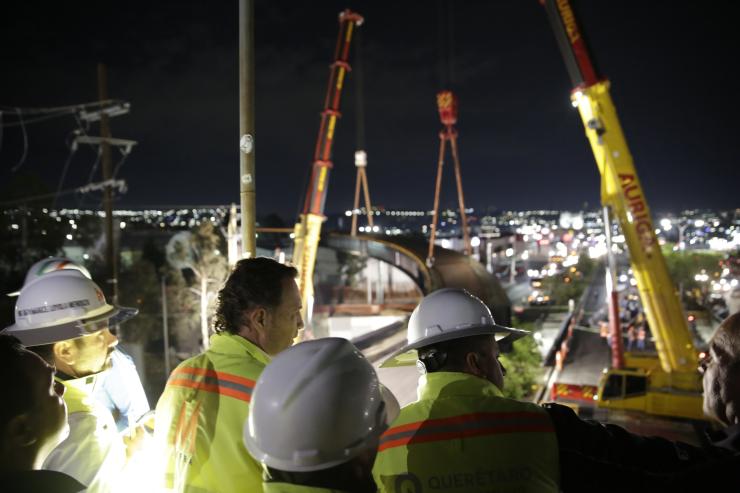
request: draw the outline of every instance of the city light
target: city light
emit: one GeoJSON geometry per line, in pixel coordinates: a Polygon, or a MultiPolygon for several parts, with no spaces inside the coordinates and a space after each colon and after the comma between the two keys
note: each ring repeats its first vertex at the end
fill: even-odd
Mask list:
{"type": "Polygon", "coordinates": [[[702,271],[701,273],[695,275],[694,277],[695,281],[700,282],[705,282],[709,280],[709,275],[705,273],[707,272],[702,271]]]}

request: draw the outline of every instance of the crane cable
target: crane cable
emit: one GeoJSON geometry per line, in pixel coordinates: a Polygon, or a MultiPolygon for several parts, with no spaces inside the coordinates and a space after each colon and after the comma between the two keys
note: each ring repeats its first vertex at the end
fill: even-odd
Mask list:
{"type": "Polygon", "coordinates": [[[439,60],[438,64],[439,76],[439,83],[442,89],[451,89],[455,82],[454,71],[454,19],[453,2],[450,0],[438,0],[438,40],[439,60]]]}
{"type": "Polygon", "coordinates": [[[365,116],[364,93],[364,72],[362,52],[363,52],[362,41],[362,29],[358,29],[355,34],[355,43],[354,48],[355,52],[354,63],[354,73],[356,101],[356,150],[365,150],[365,116]]]}

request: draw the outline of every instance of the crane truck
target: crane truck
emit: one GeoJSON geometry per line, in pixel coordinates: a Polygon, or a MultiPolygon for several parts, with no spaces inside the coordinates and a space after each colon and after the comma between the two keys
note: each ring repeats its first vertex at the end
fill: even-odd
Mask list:
{"type": "Polygon", "coordinates": [[[313,275],[320,238],[321,226],[325,218],[323,214],[328,187],[330,171],[332,167],[331,154],[337,120],[341,115],[339,110],[341,94],[346,75],[352,69],[348,63],[350,46],[354,29],[363,23],[363,18],[358,14],[349,10],[345,10],[339,14],[339,30],[333,62],[330,67],[330,76],[324,103],[308,188],[302,211],[294,228],[294,240],[293,263],[299,272],[298,283],[302,301],[302,314],[305,321],[310,325],[313,300],[313,275]]]}
{"type": "MultiPolygon", "coordinates": [[[[612,367],[603,371],[595,399],[601,408],[642,411],[649,414],[691,419],[703,419],[700,375],[697,370],[698,357],[675,286],[670,277],[658,242],[645,195],[639,179],[609,91],[610,83],[597,70],[571,4],[569,0],[539,0],[545,8],[573,84],[570,101],[579,111],[601,178],[601,200],[605,210],[619,223],[628,247],[631,265],[647,319],[655,340],[657,356],[637,357],[628,353],[623,360],[612,358],[612,367]]],[[[605,230],[609,230],[610,224],[605,220],[605,230]]]]}

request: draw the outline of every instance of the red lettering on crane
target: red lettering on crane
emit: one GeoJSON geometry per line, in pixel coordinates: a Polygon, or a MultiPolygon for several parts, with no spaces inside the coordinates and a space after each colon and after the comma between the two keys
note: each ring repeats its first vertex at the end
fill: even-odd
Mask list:
{"type": "Polygon", "coordinates": [[[653,228],[643,196],[635,175],[631,174],[618,174],[621,184],[622,190],[624,197],[628,203],[632,216],[632,222],[638,235],[641,244],[645,253],[649,255],[656,241],[653,232],[653,228]]]}

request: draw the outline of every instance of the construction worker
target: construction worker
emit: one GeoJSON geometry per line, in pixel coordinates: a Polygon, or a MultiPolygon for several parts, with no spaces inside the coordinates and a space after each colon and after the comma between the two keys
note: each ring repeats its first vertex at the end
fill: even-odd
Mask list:
{"type": "Polygon", "coordinates": [[[265,475],[264,491],[268,493],[311,492],[337,492],[370,493],[378,491],[371,473],[380,437],[398,413],[399,408],[395,397],[381,385],[373,367],[348,340],[340,338],[325,338],[299,343],[277,356],[259,377],[254,390],[248,420],[244,428],[244,440],[249,453],[264,465],[265,475]]]}
{"type": "Polygon", "coordinates": [[[111,354],[118,340],[108,329],[109,325],[119,324],[135,315],[137,310],[109,305],[98,285],[76,270],[65,269],[47,273],[30,280],[21,290],[15,306],[15,324],[4,329],[57,369],[56,379],[65,387],[64,399],[69,413],[69,436],[50,453],[44,464],[44,468],[66,473],[87,487],[88,492],[110,492],[120,482],[127,460],[127,453],[136,447],[142,436],[129,437],[118,434],[111,412],[95,399],[94,392],[100,374],[109,368],[111,354]]]}
{"type": "Polygon", "coordinates": [[[3,389],[4,401],[0,409],[0,483],[2,491],[16,493],[54,492],[63,493],[75,493],[85,490],[84,486],[68,475],[55,471],[45,471],[40,469],[47,456],[68,435],[67,411],[63,398],[64,386],[54,379],[54,369],[37,355],[25,349],[17,338],[0,334],[0,374],[14,378],[6,378],[3,389]]]}
{"type": "MultiPolygon", "coordinates": [[[[117,346],[111,355],[111,363],[109,371],[99,374],[94,396],[109,409],[113,415],[120,432],[130,426],[134,426],[138,419],[151,410],[141,381],[132,358],[117,346]]],[[[82,265],[66,257],[48,257],[34,263],[28,270],[25,278],[24,285],[37,277],[54,271],[70,269],[80,271],[88,280],[92,278],[90,272],[82,265]]],[[[18,296],[20,291],[8,293],[8,296],[18,296]]]]}
{"type": "Polygon", "coordinates": [[[720,325],[714,334],[710,342],[709,349],[705,357],[700,363],[700,372],[703,376],[703,385],[704,395],[703,406],[704,414],[722,425],[724,429],[715,437],[715,444],[740,454],[740,311],[725,319],[720,325]]]}
{"type": "Polygon", "coordinates": [[[632,351],[636,338],[636,329],[634,323],[630,323],[627,329],[627,346],[626,350],[629,351],[627,352],[632,351]]]}
{"type": "Polygon", "coordinates": [[[496,324],[487,305],[463,289],[441,289],[425,297],[412,313],[408,325],[408,344],[392,356],[384,366],[416,360],[423,373],[419,380],[418,400],[402,409],[399,417],[382,436],[373,474],[381,491],[408,492],[444,490],[450,492],[557,492],[559,484],[558,446],[552,424],[545,411],[535,404],[520,402],[502,397],[505,370],[498,360],[500,346],[508,347],[529,332],[496,324]]]}
{"type": "Polygon", "coordinates": [[[295,279],[297,272],[295,268],[281,264],[269,258],[254,258],[239,261],[219,293],[214,335],[210,339],[210,347],[204,352],[183,362],[172,372],[156,407],[155,441],[166,463],[162,466],[164,485],[168,490],[203,493],[258,492],[262,490],[261,467],[247,452],[240,437],[247,416],[253,388],[258,377],[271,358],[290,346],[303,325],[301,314],[301,299],[295,279]]]}

